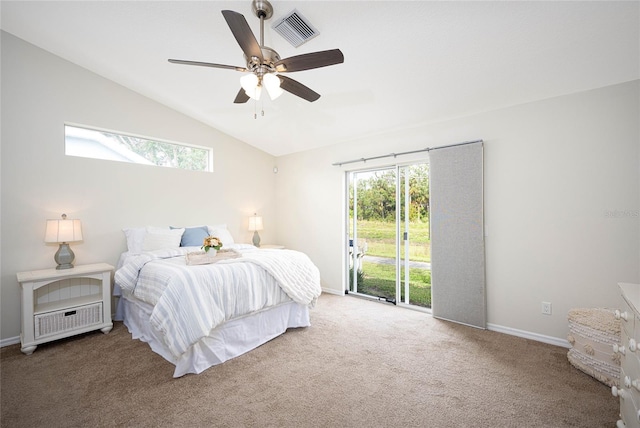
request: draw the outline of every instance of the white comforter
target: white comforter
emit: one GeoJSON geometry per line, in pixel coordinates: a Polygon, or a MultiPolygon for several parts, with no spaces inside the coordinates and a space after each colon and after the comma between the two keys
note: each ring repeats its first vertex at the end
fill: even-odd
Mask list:
{"type": "Polygon", "coordinates": [[[168,348],[176,359],[192,345],[208,334],[212,329],[230,319],[242,316],[290,300],[306,305],[313,306],[321,292],[319,271],[305,254],[290,250],[236,250],[241,257],[207,265],[187,266],[184,256],[189,249],[179,248],[149,252],[128,258],[115,275],[115,282],[128,294],[154,306],[150,319],[152,326],[159,332],[168,348]]]}

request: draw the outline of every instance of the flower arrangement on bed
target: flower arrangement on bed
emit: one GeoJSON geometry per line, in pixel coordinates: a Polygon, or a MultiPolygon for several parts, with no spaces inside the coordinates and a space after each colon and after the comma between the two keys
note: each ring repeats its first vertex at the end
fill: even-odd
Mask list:
{"type": "Polygon", "coordinates": [[[220,250],[223,245],[220,239],[220,238],[213,236],[208,236],[204,238],[203,244],[201,248],[202,249],[206,252],[210,252],[208,251],[213,248],[215,251],[220,250]]]}
{"type": "Polygon", "coordinates": [[[115,275],[114,294],[120,296],[116,318],[123,320],[133,337],[149,343],[151,349],[175,365],[174,378],[189,373],[199,373],[208,368],[245,353],[282,334],[289,328],[310,326],[309,309],[314,306],[321,292],[319,271],[305,254],[297,251],[260,249],[248,244],[236,244],[225,225],[183,228],[159,228],[153,227],[124,229],[128,251],[122,254],[115,275]],[[215,249],[225,248],[204,264],[187,265],[187,255],[208,246],[215,249]]]}

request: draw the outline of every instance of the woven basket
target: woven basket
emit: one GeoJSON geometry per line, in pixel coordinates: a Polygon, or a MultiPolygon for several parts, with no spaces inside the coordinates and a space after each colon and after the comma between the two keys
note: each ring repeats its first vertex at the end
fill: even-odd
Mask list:
{"type": "Polygon", "coordinates": [[[568,340],[572,346],[568,353],[568,360],[573,366],[609,386],[619,386],[620,370],[620,356],[613,353],[613,344],[620,344],[621,338],[620,321],[615,318],[613,310],[600,308],[588,308],[586,309],[573,309],[568,313],[569,329],[568,340]]]}

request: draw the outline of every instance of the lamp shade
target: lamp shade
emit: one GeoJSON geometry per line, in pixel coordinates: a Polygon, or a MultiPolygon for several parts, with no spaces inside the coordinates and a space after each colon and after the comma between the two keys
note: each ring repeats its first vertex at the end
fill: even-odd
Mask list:
{"type": "Polygon", "coordinates": [[[263,83],[271,99],[274,100],[280,96],[284,91],[280,87],[280,79],[273,74],[265,74],[263,77],[263,83]]]}
{"type": "Polygon", "coordinates": [[[246,95],[253,99],[258,100],[260,99],[261,92],[261,88],[259,78],[254,74],[247,74],[240,78],[241,87],[245,90],[246,95]]]}
{"type": "Polygon", "coordinates": [[[55,219],[49,219],[46,221],[45,242],[48,243],[58,243],[80,241],[83,239],[82,234],[81,220],[77,219],[67,220],[65,214],[63,214],[62,219],[57,220],[55,219]]]}
{"type": "Polygon", "coordinates": [[[249,231],[256,231],[263,230],[263,226],[262,217],[255,215],[249,218],[249,231]]]}

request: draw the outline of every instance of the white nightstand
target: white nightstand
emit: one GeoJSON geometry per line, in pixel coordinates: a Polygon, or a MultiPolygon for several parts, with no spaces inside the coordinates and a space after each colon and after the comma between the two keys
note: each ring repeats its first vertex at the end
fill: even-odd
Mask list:
{"type": "Polygon", "coordinates": [[[21,351],[28,355],[34,352],[39,344],[99,329],[105,334],[112,330],[113,325],[111,317],[111,273],[114,267],[105,263],[87,265],[78,265],[71,269],[57,270],[55,268],[17,273],[17,278],[21,286],[22,318],[21,351]]]}
{"type": "Polygon", "coordinates": [[[269,244],[266,244],[262,245],[258,248],[265,249],[285,249],[285,246],[281,245],[269,244]]]}

